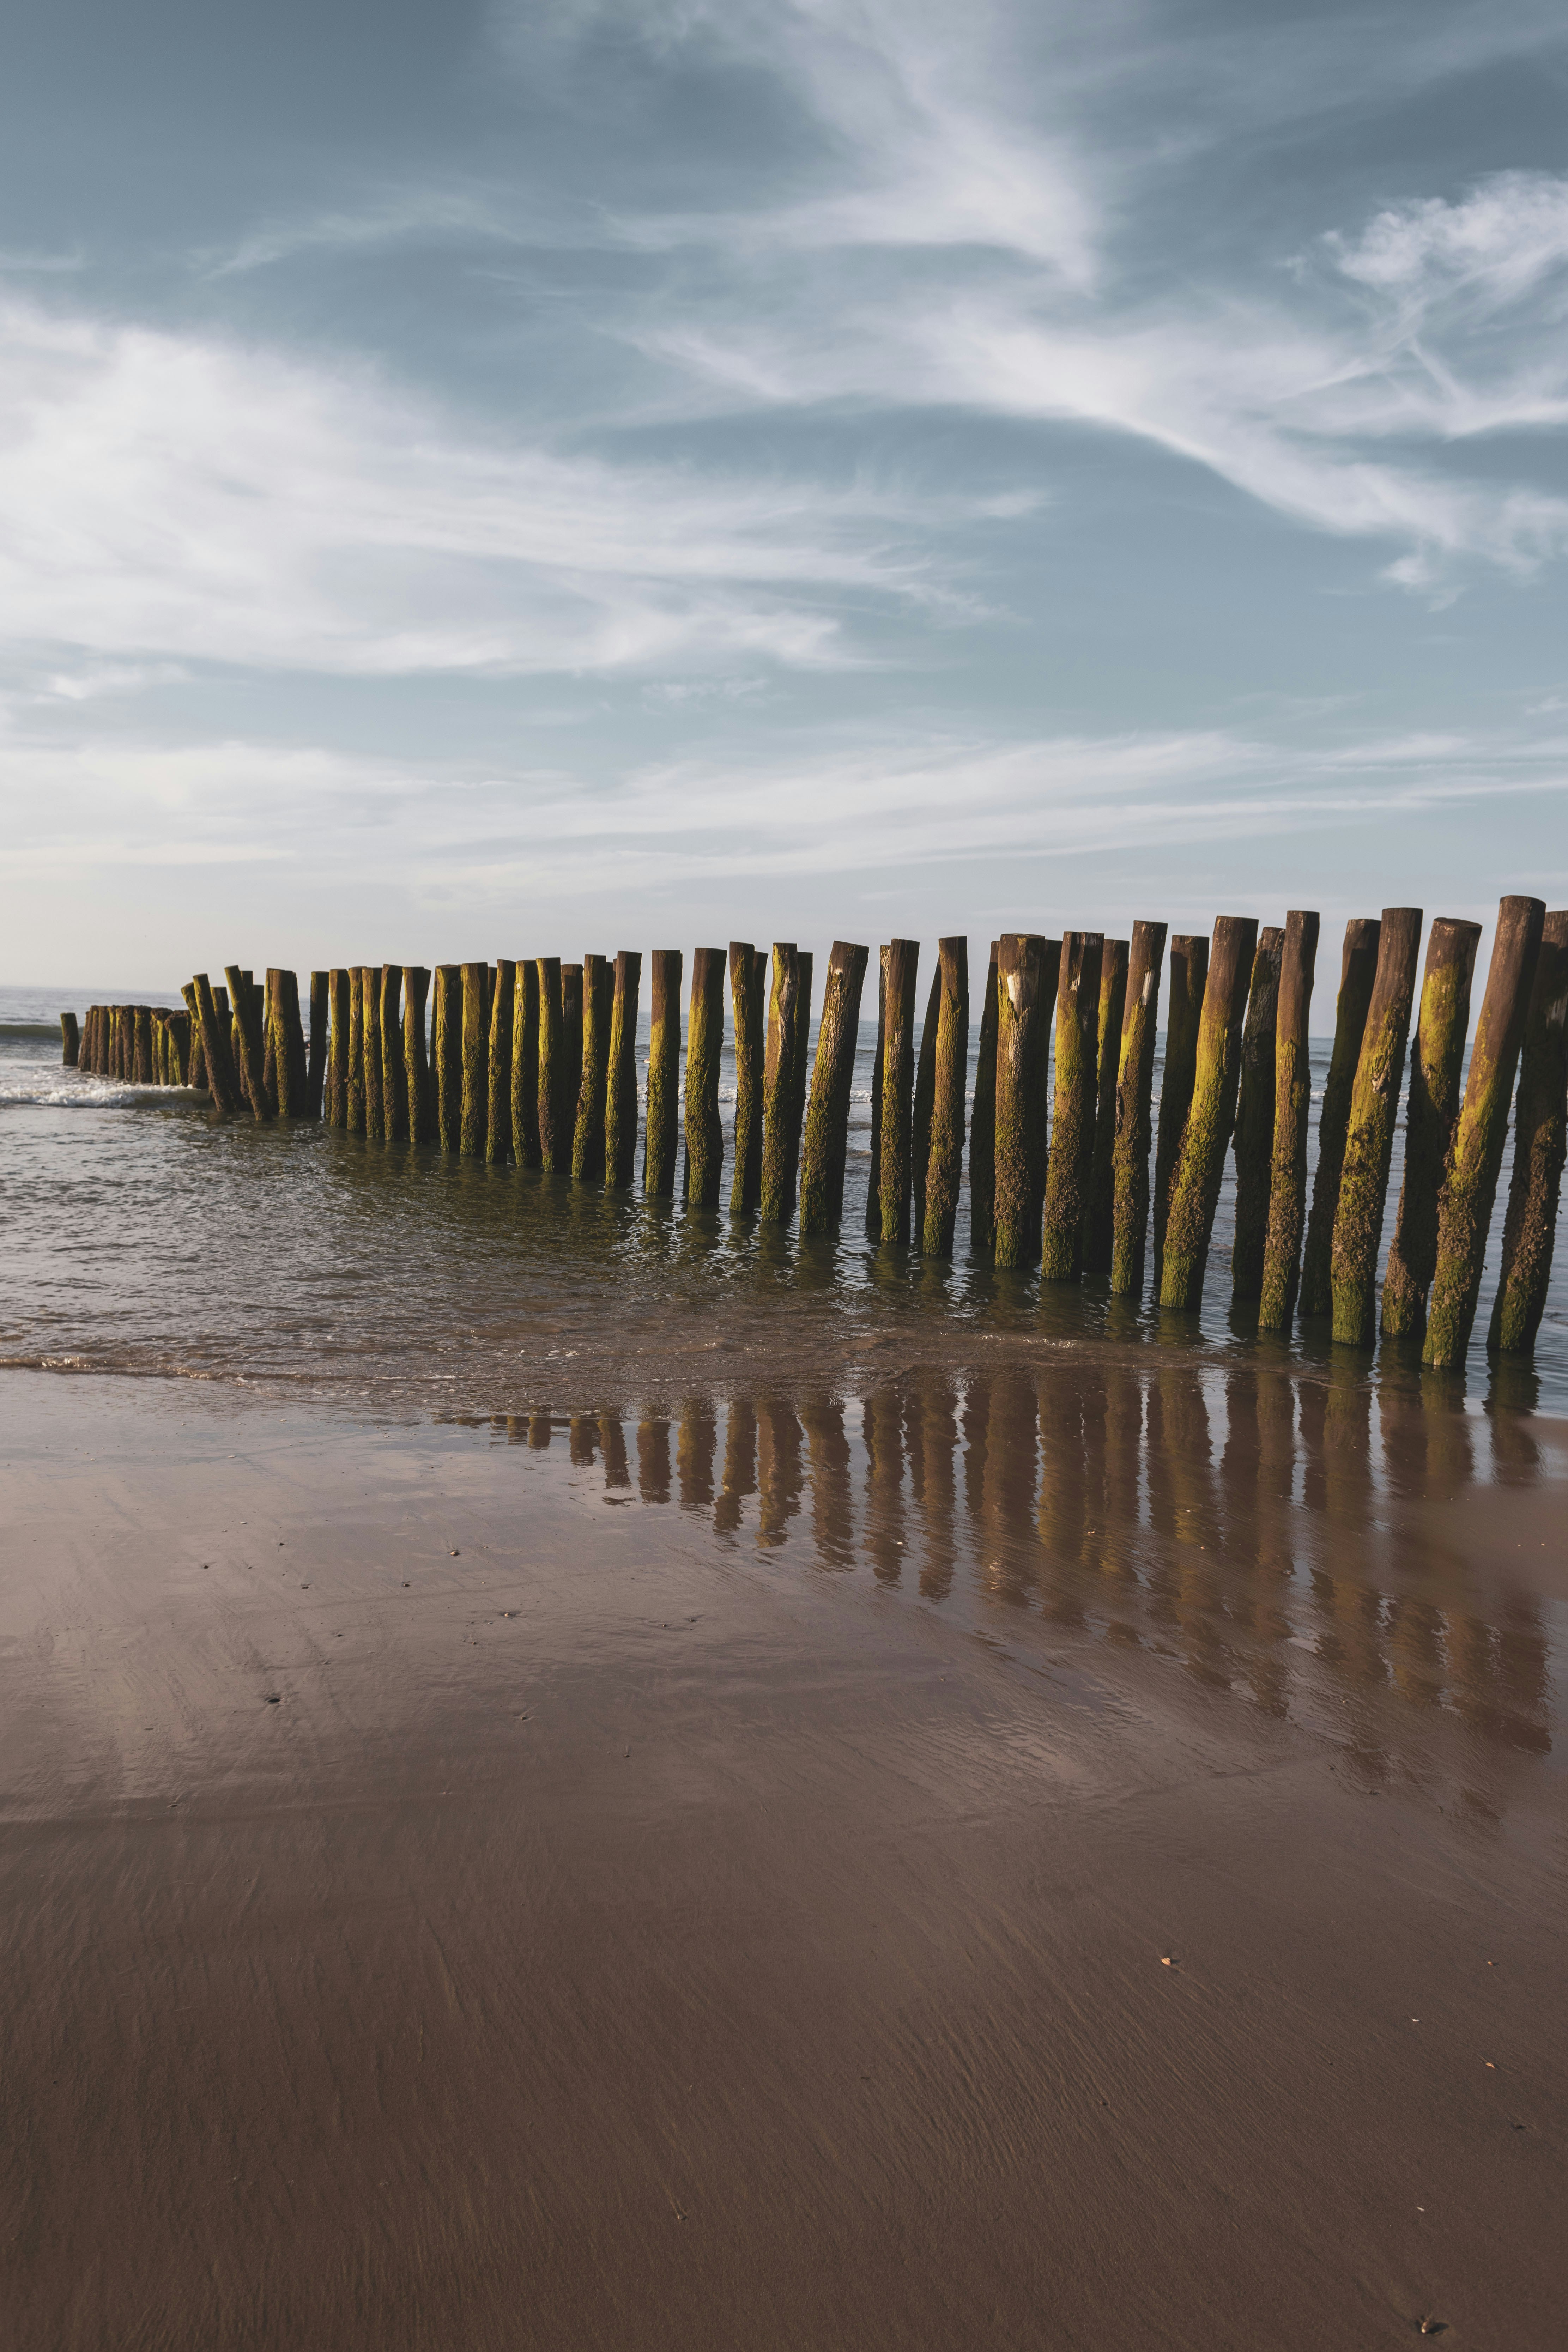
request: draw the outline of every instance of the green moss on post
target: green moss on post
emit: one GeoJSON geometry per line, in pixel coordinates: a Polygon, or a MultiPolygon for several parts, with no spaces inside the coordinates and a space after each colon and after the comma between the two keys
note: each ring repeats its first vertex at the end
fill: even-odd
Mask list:
{"type": "Polygon", "coordinates": [[[615,962],[605,1112],[605,1187],[626,1191],[634,1183],[638,1128],[637,1037],[640,989],[641,953],[619,950],[615,962]]]}
{"type": "Polygon", "coordinates": [[[1333,1234],[1331,1265],[1333,1339],[1343,1345],[1369,1347],[1376,1328],[1378,1261],[1394,1136],[1403,1086],[1404,1066],[1418,963],[1423,916],[1420,908],[1391,908],[1383,912],[1377,970],[1354,1082],[1333,1234]]]}
{"type": "Polygon", "coordinates": [[[841,1220],[847,1151],[847,1128],[864,982],[868,958],[868,947],[836,940],[830,955],[804,1129],[800,1192],[800,1230],[803,1235],[824,1235],[835,1229],[841,1220]]]}
{"type": "Polygon", "coordinates": [[[896,938],[889,945],[884,1014],[880,1127],[877,1169],[880,1215],[880,1238],[885,1243],[908,1243],[910,1228],[913,1039],[919,955],[919,942],[896,938]]]}
{"type": "Polygon", "coordinates": [[[248,975],[237,967],[225,967],[234,1013],[234,1026],[237,1034],[240,1084],[258,1123],[269,1117],[263,1083],[263,1043],[260,1024],[248,975]]]}
{"type": "Polygon", "coordinates": [[[384,1140],[384,1070],[380,1024],[381,967],[361,967],[360,971],[363,1075],[364,1131],[368,1141],[384,1140]]]}
{"type": "Polygon", "coordinates": [[[1096,1047],[1097,1078],[1093,1155],[1089,1171],[1082,1241],[1082,1270],[1086,1275],[1109,1276],[1114,1257],[1116,1103],[1120,1075],[1120,1042],[1123,1025],[1129,966],[1129,942],[1108,939],[1102,948],[1096,1047]]]}
{"type": "Polygon", "coordinates": [[[193,1045],[193,1024],[188,1010],[170,1014],[168,1022],[170,1061],[170,1084],[184,1088],[191,1083],[190,1073],[193,1045]]]}
{"type": "Polygon", "coordinates": [[[516,977],[515,960],[496,959],[489,1011],[488,1034],[486,1157],[491,1164],[505,1165],[510,1155],[512,1130],[512,1056],[516,977]]]}
{"type": "Polygon", "coordinates": [[[1241,1039],[1258,929],[1256,919],[1219,917],[1215,922],[1191,1100],[1171,1190],[1162,1276],[1161,1304],[1166,1307],[1192,1310],[1200,1304],[1206,1261],[1234,1119],[1240,1074],[1241,1039]]]}
{"type": "Polygon", "coordinates": [[[1543,901],[1512,896],[1500,901],[1487,986],[1471,1051],[1465,1097],[1439,1201],[1437,1252],[1422,1361],[1436,1369],[1454,1369],[1463,1365],[1477,1307],[1488,1234],[1506,1138],[1510,1101],[1535,978],[1545,919],[1543,901]]]}
{"type": "Polygon", "coordinates": [[[263,1048],[263,1087],[269,1113],[275,1118],[279,1111],[276,1034],[274,1025],[271,985],[273,974],[269,967],[263,984],[261,1015],[263,1048]]]}
{"type": "Polygon", "coordinates": [[[152,1045],[152,1008],[140,1004],[134,1008],[134,1044],[133,1083],[142,1086],[151,1086],[153,1082],[152,1045]]]}
{"type": "Polygon", "coordinates": [[[796,1061],[803,1056],[800,955],[795,943],[773,944],[763,1067],[762,1105],[762,1144],[759,1172],[759,1212],[763,1223],[787,1223],[795,1205],[792,1175],[792,1123],[796,1061]]]}
{"type": "Polygon", "coordinates": [[[1380,927],[1376,919],[1358,918],[1346,924],[1334,1040],[1319,1120],[1317,1162],[1304,1247],[1298,1310],[1304,1318],[1331,1313],[1331,1248],[1352,1096],[1377,963],[1380,927]]]}
{"type": "Polygon", "coordinates": [[[488,1127],[489,977],[488,964],[477,961],[461,966],[461,1096],[459,1149],[464,1157],[482,1159],[485,1155],[488,1127]]]}
{"type": "Polygon", "coordinates": [[[1241,1068],[1234,1141],[1236,1171],[1235,1228],[1232,1264],[1232,1303],[1249,1303],[1260,1297],[1269,1216],[1276,1097],[1276,1033],[1284,933],[1270,925],[1260,931],[1255,953],[1241,1046],[1241,1068]]]}
{"type": "Polygon", "coordinates": [[[1385,1338],[1419,1339],[1425,1331],[1427,1295],[1436,1266],[1438,1198],[1460,1108],[1471,987],[1481,927],[1463,919],[1437,918],[1430,929],[1424,971],[1416,1039],[1411,1059],[1404,1174],[1394,1231],[1384,1276],[1381,1320],[1385,1338]]]}
{"type": "Polygon", "coordinates": [[[1489,1353],[1511,1358],[1532,1354],[1550,1281],[1563,1171],[1568,1145],[1568,911],[1547,913],[1523,1038],[1514,1123],[1514,1160],[1504,1229],[1500,1274],[1488,1339],[1489,1353]]]}
{"type": "Polygon", "coordinates": [[[940,956],[931,976],[916,1063],[911,1117],[911,1173],[913,1202],[911,1234],[919,1247],[924,1231],[928,1163],[933,1097],[936,1035],[940,1016],[942,976],[940,956]]]}
{"type": "Polygon", "coordinates": [[[1156,1297],[1162,1290],[1164,1243],[1171,1192],[1193,1092],[1209,958],[1209,940],[1203,935],[1175,935],[1172,940],[1162,1086],[1156,1141],[1153,1199],[1153,1276],[1156,1297]]]}
{"type": "Polygon", "coordinates": [[[1039,1097],[1042,1055],[1038,1033],[1048,1024],[1050,1001],[1043,1001],[1048,941],[1037,935],[1006,934],[997,944],[997,1029],[994,1105],[994,1258],[999,1267],[1022,1267],[1035,1262],[1039,1251],[1035,1203],[1041,1189],[1038,1175],[1045,1116],[1039,1097]]]}
{"type": "Polygon", "coordinates": [[[926,1156],[923,1213],[920,1238],[923,1255],[944,1259],[952,1256],[957,1207],[962,1178],[970,1023],[967,938],[954,935],[938,940],[939,998],[936,1013],[928,1152],[926,1156]]]}
{"type": "Polygon", "coordinates": [[[536,1171],[541,1163],[539,1117],[539,1038],[540,969],[531,960],[518,960],[514,971],[510,1117],[513,1157],[519,1167],[536,1171]]]}
{"type": "Polygon", "coordinates": [[[229,1026],[226,1006],[220,1012],[206,972],[195,974],[193,984],[202,1036],[205,1076],[215,1108],[226,1117],[237,1114],[241,1106],[237,1078],[234,1069],[229,1043],[229,1026]]]}
{"type": "Polygon", "coordinates": [[[266,975],[266,1014],[271,1072],[268,1086],[269,1104],[283,1118],[301,1118],[305,1115],[306,1073],[303,1036],[300,1017],[297,978],[293,972],[269,967],[266,975]]]}
{"type": "Polygon", "coordinates": [[[1104,935],[1069,931],[1063,935],[1058,966],[1054,1104],[1041,1237],[1041,1271],[1044,1281],[1077,1281],[1081,1275],[1083,1233],[1093,1155],[1098,1085],[1097,1045],[1104,935]]]}
{"type": "Polygon", "coordinates": [[[77,1015],[71,1012],[64,1012],[60,1016],[62,1041],[62,1066],[68,1067],[75,1067],[79,1066],[80,1035],[77,1015]]]}
{"type": "Polygon", "coordinates": [[[711,1211],[719,1206],[723,1155],[723,1138],[718,1098],[723,1036],[723,990],[726,959],[723,950],[699,947],[693,952],[693,970],[688,1034],[685,1113],[686,1154],[682,1197],[694,1208],[711,1211]]]}
{"type": "Polygon", "coordinates": [[[1152,1076],[1156,1044],[1159,987],[1166,938],[1165,924],[1138,921],[1132,929],[1119,1051],[1113,1120],[1113,1237],[1110,1287],[1112,1297],[1142,1297],[1150,1208],[1152,1076]]]}
{"type": "Polygon", "coordinates": [[[681,1049],[680,1015],[683,955],[681,950],[653,950],[650,958],[650,1039],[647,1089],[644,1193],[647,1199],[673,1198],[677,1153],[681,1049]]]}
{"type": "Polygon", "coordinates": [[[1309,1024],[1320,925],[1317,912],[1294,909],[1288,914],[1282,948],[1276,1021],[1274,1126],[1271,1144],[1269,1203],[1259,1299],[1258,1329],[1288,1329],[1294,1315],[1306,1202],[1307,1148],[1311,1091],[1309,1024]]]}
{"type": "Polygon", "coordinates": [[[869,1164],[865,1211],[865,1225],[868,1240],[880,1240],[881,1214],[879,1182],[885,1043],[889,947],[885,944],[879,949],[879,987],[877,1024],[870,1092],[870,1118],[869,1164]]]}
{"type": "Polygon", "coordinates": [[[310,1023],[306,1075],[305,1116],[318,1121],[322,1118],[329,1032],[329,998],[330,976],[327,971],[312,971],[310,977],[310,1023]]]}
{"type": "Polygon", "coordinates": [[[589,954],[584,962],[584,1034],[583,1064],[576,1106],[573,1151],[573,1176],[590,1181],[602,1181],[605,1172],[605,1137],[614,987],[614,968],[608,957],[589,954]]]}
{"type": "Polygon", "coordinates": [[[750,1215],[757,1210],[761,1199],[764,1105],[765,969],[752,943],[731,942],[728,952],[736,1073],[736,1092],[733,1127],[734,1163],[730,1206],[731,1216],[750,1215]]]}
{"type": "Polygon", "coordinates": [[[563,1008],[562,968],[558,958],[537,959],[536,967],[538,983],[537,1118],[541,1169],[547,1173],[569,1173],[572,1141],[571,1117],[575,1097],[568,1095],[563,1008]]]}
{"type": "Polygon", "coordinates": [[[404,967],[405,1002],[403,1023],[406,1134],[416,1143],[428,1143],[436,1139],[437,1124],[427,1045],[426,1009],[431,974],[426,967],[404,967]]]}
{"type": "Polygon", "coordinates": [[[994,1253],[994,1167],[998,968],[999,942],[991,942],[982,1009],[970,1135],[971,1256],[988,1262],[994,1253]]]}
{"type": "Polygon", "coordinates": [[[462,1139],[463,1055],[462,1032],[462,969],[456,965],[445,965],[436,969],[433,1043],[438,1139],[442,1150],[453,1154],[460,1153],[462,1139]]]}
{"type": "Polygon", "coordinates": [[[372,982],[376,997],[376,1031],[380,1048],[381,1088],[379,1139],[386,1143],[407,1140],[407,1076],[404,1050],[402,966],[389,964],[373,970],[372,982]]]}
{"type": "Polygon", "coordinates": [[[803,1125],[807,1091],[810,1052],[810,1017],[813,992],[813,953],[803,950],[797,955],[798,989],[790,1079],[790,1096],[786,1136],[785,1195],[793,1212],[799,1177],[803,1125]]]}
{"type": "Polygon", "coordinates": [[[351,1064],[351,1023],[352,973],[348,968],[332,968],[329,974],[331,1024],[323,1106],[325,1123],[341,1129],[350,1127],[349,1082],[351,1064]]]}
{"type": "Polygon", "coordinates": [[[1031,1238],[1030,1264],[1039,1262],[1045,1197],[1048,1181],[1051,1145],[1050,1115],[1052,1105],[1052,1049],[1056,1006],[1059,985],[1063,940],[1047,937],[1042,941],[1039,993],[1040,1014],[1033,1031],[1035,1068],[1029,1097],[1035,1108],[1028,1146],[1033,1188],[1028,1228],[1031,1238]]]}

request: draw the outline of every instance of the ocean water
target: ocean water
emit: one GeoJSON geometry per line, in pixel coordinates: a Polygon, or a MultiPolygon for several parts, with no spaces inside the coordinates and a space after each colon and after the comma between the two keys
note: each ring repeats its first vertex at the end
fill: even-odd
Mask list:
{"type": "MultiPolygon", "coordinates": [[[[1058,1286],[970,1260],[967,1197],[960,1204],[956,1258],[944,1265],[865,1241],[873,1031],[863,1024],[853,1101],[844,1223],[830,1242],[547,1176],[455,1160],[432,1147],[381,1146],[317,1125],[214,1121],[205,1095],[128,1087],[61,1066],[58,1009],[86,1011],[86,991],[0,990],[0,1363],[256,1383],[398,1408],[479,1413],[668,1408],[694,1393],[862,1393],[876,1381],[923,1370],[963,1380],[1001,1364],[1094,1357],[1109,1368],[1148,1371],[1178,1357],[1218,1374],[1244,1363],[1453,1403],[1458,1385],[1423,1376],[1409,1349],[1384,1347],[1363,1356],[1331,1349],[1322,1330],[1262,1338],[1229,1302],[1232,1178],[1228,1163],[1200,1314],[1173,1318],[1150,1303],[1109,1299],[1100,1283],[1058,1286]]],[[[1568,1413],[1568,1268],[1557,1270],[1534,1364],[1493,1374],[1483,1351],[1508,1178],[1505,1161],[1464,1402],[1568,1413]]],[[[1386,1246],[1402,1175],[1400,1132],[1384,1227],[1386,1246]]],[[[726,1122],[733,1115],[733,1072],[727,1057],[720,1094],[726,1122]]],[[[1316,1093],[1327,1074],[1327,1042],[1312,1056],[1316,1093]]]]}

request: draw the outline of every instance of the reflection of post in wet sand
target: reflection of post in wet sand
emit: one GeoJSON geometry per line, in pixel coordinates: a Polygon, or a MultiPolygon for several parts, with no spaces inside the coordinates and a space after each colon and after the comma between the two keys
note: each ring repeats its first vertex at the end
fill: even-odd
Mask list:
{"type": "Polygon", "coordinates": [[[780,1399],[769,1398],[759,1403],[756,1412],[760,1511],[758,1542],[764,1548],[781,1547],[786,1540],[787,1521],[799,1512],[802,1484],[802,1428],[795,1412],[780,1399]]]}
{"type": "Polygon", "coordinates": [[[801,1408],[811,1475],[813,1529],[818,1565],[836,1570],[849,1570],[855,1565],[851,1479],[851,1457],[842,1403],[837,1399],[822,1396],[807,1401],[801,1408]]]}
{"type": "Polygon", "coordinates": [[[902,1410],[897,1391],[885,1388],[868,1393],[862,1405],[862,1436],[867,1456],[866,1548],[876,1575],[883,1581],[897,1582],[900,1578],[904,1557],[902,1480],[903,1462],[902,1410]]]}
{"type": "Polygon", "coordinates": [[[1025,1601],[1036,1583],[1037,1543],[1034,1515],[1037,1467],[1038,1405],[1033,1381],[1021,1374],[991,1375],[972,1386],[971,1396],[982,1410],[984,1435],[973,1537],[978,1569],[984,1588],[1016,1603],[1025,1601]]]}
{"type": "Polygon", "coordinates": [[[590,1466],[595,1463],[598,1435],[597,1420],[574,1415],[569,1423],[569,1456],[574,1466],[590,1466]]]}
{"type": "Polygon", "coordinates": [[[547,1414],[535,1414],[530,1415],[528,1428],[528,1444],[531,1450],[548,1450],[551,1441],[551,1419],[547,1414]]]}
{"type": "Polygon", "coordinates": [[[1039,1439],[1039,1468],[1036,1519],[1042,1553],[1038,1567],[1045,1612],[1056,1623],[1081,1624],[1084,1613],[1079,1570],[1089,1525],[1083,1369],[1071,1363],[1041,1378],[1035,1397],[1039,1439]]]}
{"type": "Polygon", "coordinates": [[[1321,1377],[1303,1381],[1301,1402],[1305,1499],[1309,1511],[1326,1531],[1318,1542],[1310,1579],[1319,1656],[1360,1686],[1383,1683],[1389,1673],[1383,1636],[1383,1593],[1374,1571],[1380,1548],[1373,1522],[1375,1503],[1371,1465],[1371,1386],[1363,1362],[1349,1351],[1335,1348],[1321,1377]]]}
{"type": "Polygon", "coordinates": [[[646,1504],[668,1504],[671,1491],[671,1467],[668,1422],[662,1420],[646,1420],[639,1423],[637,1434],[638,1489],[640,1499],[646,1504]]]}
{"type": "Polygon", "coordinates": [[[1159,1370],[1150,1391],[1147,1429],[1147,1467],[1151,1524],[1165,1544],[1157,1553],[1150,1579],[1151,1613],[1176,1641],[1189,1671],[1221,1687],[1229,1687],[1232,1663],[1224,1631],[1225,1609],[1219,1543],[1219,1519],[1215,1495],[1212,1429],[1203,1375],[1196,1368],[1169,1363],[1159,1370]]]}
{"type": "Polygon", "coordinates": [[[713,1501],[717,1429],[713,1408],[705,1401],[692,1401],[684,1407],[679,1429],[677,1445],[677,1465],[680,1507],[686,1509],[705,1512],[713,1501]]]}
{"type": "Polygon", "coordinates": [[[1230,1374],[1226,1386],[1226,1439],[1222,1460],[1221,1496],[1225,1524],[1224,1559],[1231,1615],[1252,1637],[1246,1672],[1255,1701],[1268,1712],[1282,1716],[1287,1710],[1289,1678],[1283,1647],[1292,1630],[1285,1599],[1293,1566],[1291,1505],[1295,1462],[1296,1397],[1293,1383],[1283,1371],[1268,1373],[1247,1366],[1230,1374]]]}
{"type": "Polygon", "coordinates": [[[618,1416],[602,1415],[599,1420],[598,1432],[605,1460],[606,1490],[630,1490],[631,1481],[628,1457],[623,1425],[618,1416]]]}
{"type": "Polygon", "coordinates": [[[924,1598],[940,1601],[949,1593],[956,1558],[956,1507],[955,1450],[957,1439],[957,1397],[952,1383],[939,1374],[921,1375],[907,1392],[906,1412],[910,1468],[910,1489],[921,1532],[923,1557],[919,1587],[924,1598]]]}
{"type": "Polygon", "coordinates": [[[721,1534],[733,1534],[741,1525],[744,1498],[756,1492],[756,1414],[751,1399],[731,1399],[727,1410],[722,1483],[714,1508],[714,1529],[721,1534]]]}

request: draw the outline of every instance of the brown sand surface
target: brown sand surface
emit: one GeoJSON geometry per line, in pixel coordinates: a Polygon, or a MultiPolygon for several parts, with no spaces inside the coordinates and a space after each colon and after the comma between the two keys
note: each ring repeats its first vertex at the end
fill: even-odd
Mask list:
{"type": "Polygon", "coordinates": [[[730,1410],[721,1467],[706,1407],[674,1428],[381,1425],[211,1389],[0,1374],[0,1756],[3,1759],[0,2341],[30,2352],[176,2347],[1359,2347],[1406,2342],[1431,2318],[1452,2346],[1541,2352],[1562,2344],[1565,2165],[1563,1433],[1543,1423],[1498,1441],[1485,1482],[1443,1444],[1389,1429],[1373,1478],[1361,1431],[1300,1429],[1285,1483],[1259,1475],[1244,1410],[1223,1449],[1194,1437],[1194,1393],[1148,1402],[1136,1509],[1107,1502],[1102,1414],[1043,1391],[1026,1439],[1004,1442],[1008,1400],[946,1403],[956,1451],[933,1452],[930,1398],[857,1404],[851,1423],[763,1398],[730,1410]]]}

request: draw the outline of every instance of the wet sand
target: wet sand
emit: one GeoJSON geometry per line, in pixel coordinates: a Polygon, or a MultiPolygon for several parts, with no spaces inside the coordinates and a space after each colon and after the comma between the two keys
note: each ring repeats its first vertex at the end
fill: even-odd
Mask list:
{"type": "Polygon", "coordinates": [[[17,2347],[1363,2347],[1405,2342],[1431,2316],[1451,2344],[1528,2352],[1559,2344],[1565,2176],[1563,1429],[1389,1412],[1373,1431],[1362,1391],[1241,1382],[1222,1402],[1192,1370],[1115,1391],[1082,1369],[1036,1388],[911,1382],[837,1405],[765,1393],[645,1423],[394,1424],[170,1383],[0,1374],[0,1750],[4,1757],[4,2340],[17,2347]]]}

